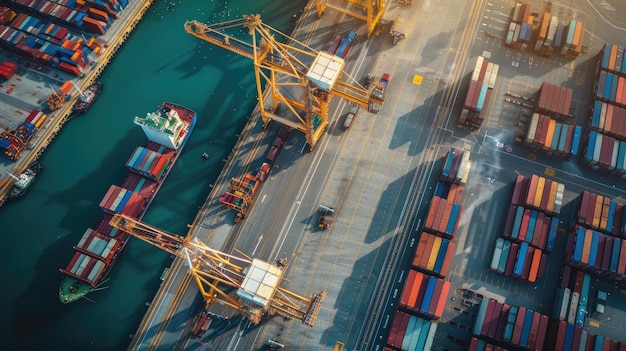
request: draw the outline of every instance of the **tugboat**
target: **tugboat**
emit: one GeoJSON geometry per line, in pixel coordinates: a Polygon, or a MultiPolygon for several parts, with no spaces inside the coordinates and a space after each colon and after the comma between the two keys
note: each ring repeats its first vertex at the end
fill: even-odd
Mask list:
{"type": "Polygon", "coordinates": [[[34,182],[37,176],[41,171],[43,167],[39,162],[33,161],[25,171],[17,177],[9,173],[10,176],[16,180],[11,191],[8,198],[18,198],[23,196],[34,182]]]}
{"type": "Polygon", "coordinates": [[[72,109],[72,115],[77,115],[84,112],[88,110],[90,106],[94,103],[96,99],[102,90],[102,85],[100,81],[96,81],[89,86],[85,91],[81,92],[79,99],[74,105],[72,109]]]}

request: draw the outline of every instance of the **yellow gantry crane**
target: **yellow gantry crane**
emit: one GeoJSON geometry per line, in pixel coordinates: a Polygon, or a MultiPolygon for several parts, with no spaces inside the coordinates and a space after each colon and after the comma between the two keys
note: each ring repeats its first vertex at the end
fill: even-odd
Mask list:
{"type": "Polygon", "coordinates": [[[360,85],[356,80],[343,71],[345,63],[343,59],[324,52],[319,52],[267,25],[262,22],[259,15],[246,15],[242,18],[214,24],[206,24],[195,21],[187,21],[184,26],[187,33],[253,60],[261,117],[265,125],[273,120],[304,133],[311,150],[313,149],[328,125],[329,105],[333,96],[338,96],[365,107],[372,112],[377,112],[384,101],[384,95],[374,94],[360,85]],[[246,30],[251,37],[251,43],[240,39],[246,30]],[[269,88],[267,100],[263,90],[269,88]],[[283,105],[287,108],[278,108],[283,105]]]}
{"type": "Polygon", "coordinates": [[[385,0],[340,0],[342,1],[334,0],[316,0],[315,2],[318,14],[318,18],[322,16],[328,8],[338,11],[359,19],[366,21],[368,32],[367,31],[368,38],[374,32],[381,21],[385,5],[385,0]],[[345,3],[354,5],[359,9],[356,11],[351,11],[345,3]],[[345,5],[337,5],[332,3],[342,2],[345,5]]]}
{"type": "Polygon", "coordinates": [[[264,314],[272,315],[277,314],[300,322],[311,327],[315,324],[320,307],[325,295],[324,291],[315,293],[309,298],[303,297],[280,286],[282,282],[286,260],[280,259],[277,265],[247,257],[241,252],[239,256],[227,254],[211,248],[201,242],[174,235],[124,215],[115,214],[109,223],[114,227],[185,260],[189,267],[190,272],[195,280],[205,301],[207,307],[214,301],[238,310],[256,325],[264,314]],[[231,290],[237,289],[235,297],[229,295],[225,290],[231,290]]]}

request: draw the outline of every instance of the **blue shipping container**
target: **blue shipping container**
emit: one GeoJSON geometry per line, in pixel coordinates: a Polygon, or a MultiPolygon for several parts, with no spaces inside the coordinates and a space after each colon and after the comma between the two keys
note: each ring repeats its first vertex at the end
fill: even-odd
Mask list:
{"type": "Polygon", "coordinates": [[[522,220],[524,209],[521,205],[517,209],[516,215],[511,236],[511,237],[515,239],[518,237],[522,220]]]}
{"type": "Polygon", "coordinates": [[[530,333],[531,326],[534,312],[532,310],[528,309],[525,316],[520,339],[520,345],[524,347],[528,346],[528,340],[530,333]]]}
{"type": "Polygon", "coordinates": [[[488,298],[483,298],[481,301],[474,326],[473,333],[475,335],[480,335],[481,329],[485,319],[485,315],[487,311],[489,300],[488,298]]]}
{"type": "Polygon", "coordinates": [[[571,154],[575,156],[579,154],[578,153],[582,129],[580,126],[576,126],[574,130],[574,134],[572,140],[571,154]]]}
{"type": "Polygon", "coordinates": [[[527,255],[528,247],[528,243],[524,242],[522,242],[519,247],[519,249],[518,254],[513,273],[513,276],[519,277],[521,276],[525,260],[527,255]]]}
{"type": "Polygon", "coordinates": [[[531,210],[530,220],[527,229],[525,239],[525,241],[530,242],[532,242],[533,235],[534,233],[537,220],[538,212],[534,210],[531,210]]]}
{"type": "Polygon", "coordinates": [[[553,252],[556,238],[556,233],[557,235],[558,229],[559,220],[556,216],[551,219],[550,225],[546,247],[546,252],[550,253],[553,252]]]}
{"type": "Polygon", "coordinates": [[[427,313],[428,309],[433,298],[433,295],[436,283],[437,282],[437,278],[430,276],[428,282],[428,283],[421,306],[420,307],[420,311],[427,313]]]}

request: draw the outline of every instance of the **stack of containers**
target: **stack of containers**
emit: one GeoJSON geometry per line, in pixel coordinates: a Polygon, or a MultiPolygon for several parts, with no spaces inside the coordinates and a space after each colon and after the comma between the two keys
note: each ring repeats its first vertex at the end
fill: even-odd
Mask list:
{"type": "MultiPolygon", "coordinates": [[[[598,100],[595,100],[592,106],[590,122],[589,128],[603,134],[613,137],[622,141],[626,135],[626,109],[616,105],[598,100]]],[[[621,80],[626,80],[626,78],[620,77],[621,80]]]]}
{"type": "Polygon", "coordinates": [[[460,184],[462,185],[466,183],[471,164],[471,160],[469,160],[470,153],[460,149],[452,148],[451,149],[446,156],[442,173],[440,177],[440,180],[447,183],[460,184]]]}
{"type": "Polygon", "coordinates": [[[626,142],[618,140],[607,135],[599,133],[595,131],[590,131],[586,150],[583,153],[583,165],[600,172],[612,174],[626,179],[626,142]]]}
{"type": "Polygon", "coordinates": [[[623,214],[624,205],[618,203],[608,197],[584,191],[579,197],[577,204],[577,223],[584,227],[600,231],[607,234],[621,237],[626,235],[626,218],[623,214]]]}
{"type": "Polygon", "coordinates": [[[401,350],[405,351],[420,350],[430,350],[433,344],[434,339],[438,324],[400,311],[396,311],[387,343],[389,350],[401,350]]]}
{"type": "Polygon", "coordinates": [[[613,351],[624,350],[626,347],[625,343],[615,341],[600,335],[591,334],[585,331],[581,327],[568,323],[563,320],[550,320],[549,332],[545,344],[546,350],[579,350],[602,351],[608,350],[613,351]]]}
{"type": "Polygon", "coordinates": [[[127,189],[119,187],[115,185],[111,185],[111,186],[100,203],[100,207],[106,212],[110,214],[116,214],[114,213],[123,214],[135,218],[141,211],[145,203],[145,199],[142,196],[127,189]]]}
{"type": "Polygon", "coordinates": [[[515,306],[499,302],[493,299],[483,298],[480,305],[473,331],[474,335],[490,340],[494,340],[498,343],[531,350],[543,350],[548,327],[549,317],[521,306],[515,306]]]}
{"type": "Polygon", "coordinates": [[[561,120],[572,117],[569,113],[572,99],[572,89],[561,87],[547,82],[543,82],[537,96],[536,112],[545,115],[552,117],[558,120],[561,120]]]}
{"type": "Polygon", "coordinates": [[[427,351],[431,349],[437,324],[433,322],[419,321],[420,318],[433,320],[441,318],[448,298],[450,287],[450,282],[444,279],[448,272],[450,262],[454,254],[454,237],[461,211],[460,204],[463,189],[462,185],[467,178],[471,164],[469,152],[452,148],[446,156],[441,176],[436,188],[433,203],[437,201],[436,207],[432,203],[429,212],[439,208],[439,203],[443,204],[443,209],[436,220],[432,218],[424,227],[432,233],[422,232],[412,261],[413,265],[408,271],[407,278],[402,291],[386,347],[391,350],[422,350],[427,351]],[[450,219],[443,221],[444,213],[450,219]],[[452,214],[454,206],[456,214],[452,214]],[[422,338],[427,334],[426,341],[422,338]],[[410,341],[406,341],[410,334],[410,341]],[[420,324],[422,329],[418,332],[420,324]]]}
{"type": "Polygon", "coordinates": [[[4,61],[0,66],[0,78],[6,79],[7,80],[11,78],[17,71],[17,65],[9,61],[4,61]]]}
{"type": "Polygon", "coordinates": [[[553,251],[559,222],[558,218],[554,216],[560,212],[564,189],[564,185],[548,179],[534,175],[529,179],[521,175],[516,178],[511,202],[507,214],[502,238],[497,239],[489,267],[491,271],[521,279],[532,283],[544,276],[548,260],[548,254],[553,251]]]}
{"type": "Polygon", "coordinates": [[[626,65],[624,61],[624,49],[614,44],[606,43],[601,52],[596,71],[596,80],[594,90],[594,96],[595,100],[590,109],[589,122],[590,132],[587,139],[587,146],[583,153],[582,163],[589,168],[620,177],[626,178],[626,74],[626,65]]]}
{"type": "Polygon", "coordinates": [[[499,65],[487,61],[483,56],[479,56],[476,63],[470,82],[468,93],[458,122],[458,127],[472,130],[479,129],[486,115],[487,108],[495,83],[499,69],[499,65]]]}
{"type": "Polygon", "coordinates": [[[554,50],[553,45],[554,38],[556,34],[559,23],[558,22],[558,18],[555,16],[551,16],[550,12],[545,12],[540,23],[541,23],[539,30],[538,30],[534,48],[535,52],[544,57],[550,57],[553,53],[554,50]]]}
{"type": "Polygon", "coordinates": [[[560,159],[569,159],[578,155],[580,140],[582,132],[582,127],[559,122],[547,116],[534,112],[525,137],[524,145],[535,150],[543,152],[552,157],[560,159]]]}
{"type": "Polygon", "coordinates": [[[100,233],[88,227],[79,243],[73,248],[82,253],[104,261],[108,266],[111,262],[121,249],[121,243],[117,239],[100,233]]]}
{"type": "Polygon", "coordinates": [[[113,22],[119,16],[119,12],[127,5],[127,1],[120,1],[112,0],[102,1],[64,0],[66,1],[50,0],[13,0],[15,4],[36,12],[47,17],[56,22],[62,22],[79,29],[98,34],[104,34],[113,22]]]}
{"type": "Polygon", "coordinates": [[[93,56],[99,55],[102,51],[103,43],[93,38],[86,41],[82,38],[72,36],[68,29],[52,23],[45,24],[38,19],[20,12],[6,25],[0,25],[0,44],[6,48],[16,52],[28,59],[41,64],[49,65],[75,75],[81,75],[93,56]]]}
{"type": "Polygon", "coordinates": [[[153,180],[158,181],[164,173],[170,162],[170,158],[155,151],[139,146],[135,150],[125,165],[132,171],[140,175],[153,180]]]}
{"type": "Polygon", "coordinates": [[[35,128],[40,128],[47,116],[46,114],[41,111],[37,109],[35,109],[29,114],[25,120],[26,123],[34,124],[35,128]]]}
{"type": "Polygon", "coordinates": [[[557,293],[554,308],[553,319],[562,320],[570,324],[574,324],[579,327],[583,327],[589,301],[589,296],[591,276],[579,270],[574,269],[569,266],[565,265],[562,271],[560,284],[557,293]]]}
{"type": "Polygon", "coordinates": [[[26,122],[24,122],[17,127],[14,132],[15,136],[22,141],[23,144],[26,145],[29,143],[36,133],[36,129],[34,124],[26,122]]]}
{"type": "Polygon", "coordinates": [[[413,268],[420,270],[426,273],[435,275],[441,278],[445,278],[449,269],[450,262],[454,254],[455,243],[450,240],[424,232],[420,236],[420,240],[417,246],[415,254],[412,263],[413,268]]]}
{"type": "Polygon", "coordinates": [[[439,319],[442,315],[449,292],[450,286],[450,282],[433,276],[427,275],[412,269],[410,269],[400,300],[400,309],[408,313],[420,315],[428,319],[439,319]]]}
{"type": "Polygon", "coordinates": [[[595,275],[608,278],[614,280],[623,280],[626,276],[626,244],[623,239],[606,235],[593,230],[578,226],[575,226],[572,231],[568,236],[565,262],[595,275]]]}
{"type": "Polygon", "coordinates": [[[548,12],[543,13],[541,19],[535,18],[531,11],[531,5],[527,3],[522,4],[518,3],[514,8],[505,38],[505,46],[517,50],[526,51],[529,47],[542,56],[549,57],[555,52],[560,55],[569,59],[574,59],[582,52],[584,28],[580,21],[571,20],[566,24],[559,24],[557,16],[553,16],[548,12]],[[535,20],[539,20],[539,26],[534,26],[535,20]]]}

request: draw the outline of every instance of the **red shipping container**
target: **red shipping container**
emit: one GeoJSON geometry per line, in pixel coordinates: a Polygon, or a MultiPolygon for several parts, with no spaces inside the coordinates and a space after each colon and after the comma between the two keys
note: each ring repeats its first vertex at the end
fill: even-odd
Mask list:
{"type": "Polygon", "coordinates": [[[493,313],[491,319],[491,324],[490,322],[489,328],[486,335],[494,339],[496,331],[498,325],[500,321],[501,312],[503,307],[503,303],[496,302],[494,306],[493,313]]]}
{"type": "Polygon", "coordinates": [[[447,299],[449,294],[450,286],[450,282],[448,281],[443,281],[443,284],[439,301],[435,311],[435,316],[439,318],[443,315],[444,309],[447,302],[447,299]]]}
{"type": "Polygon", "coordinates": [[[406,281],[401,295],[400,304],[405,306],[408,305],[409,301],[409,297],[416,277],[417,271],[410,269],[408,273],[408,276],[406,281]]]}
{"type": "Polygon", "coordinates": [[[480,334],[483,335],[488,335],[488,333],[492,320],[493,316],[493,312],[495,308],[496,302],[496,300],[492,299],[490,299],[488,305],[485,315],[485,317],[481,330],[480,334]]]}
{"type": "Polygon", "coordinates": [[[420,240],[418,243],[414,257],[412,263],[413,266],[419,266],[421,261],[421,259],[424,254],[426,243],[428,239],[429,234],[422,232],[420,236],[420,240]]]}
{"type": "Polygon", "coordinates": [[[512,275],[515,263],[519,248],[519,245],[515,243],[512,243],[511,246],[509,253],[505,270],[505,276],[510,276],[512,275]]]}
{"type": "Polygon", "coordinates": [[[527,345],[529,349],[534,350],[535,348],[537,335],[538,335],[539,324],[541,319],[541,314],[537,313],[539,312],[534,312],[532,321],[527,345]]]}
{"type": "Polygon", "coordinates": [[[537,250],[534,248],[529,246],[524,263],[521,278],[524,280],[528,280],[532,263],[534,252],[537,250]]]}
{"type": "Polygon", "coordinates": [[[442,199],[436,196],[432,200],[429,210],[425,225],[426,228],[432,228],[439,203],[442,199]]]}
{"type": "Polygon", "coordinates": [[[523,213],[522,221],[521,222],[520,231],[518,237],[519,241],[525,241],[531,214],[531,210],[527,209],[525,209],[523,213]]]}
{"type": "Polygon", "coordinates": [[[543,346],[545,342],[545,340],[546,334],[548,329],[549,319],[546,315],[541,315],[541,319],[539,325],[536,342],[535,345],[535,349],[540,351],[543,350],[543,346]]]}
{"type": "Polygon", "coordinates": [[[435,240],[435,236],[430,234],[427,238],[427,242],[424,250],[424,254],[422,256],[420,261],[419,266],[423,268],[427,267],[428,262],[433,246],[435,240]]]}
{"type": "Polygon", "coordinates": [[[548,255],[544,253],[541,257],[539,268],[537,275],[538,278],[541,279],[544,277],[547,268],[548,260],[548,255]]]}
{"type": "Polygon", "coordinates": [[[522,306],[520,306],[516,317],[515,323],[511,340],[511,343],[515,345],[519,345],[522,330],[526,313],[526,308],[522,306]]]}

